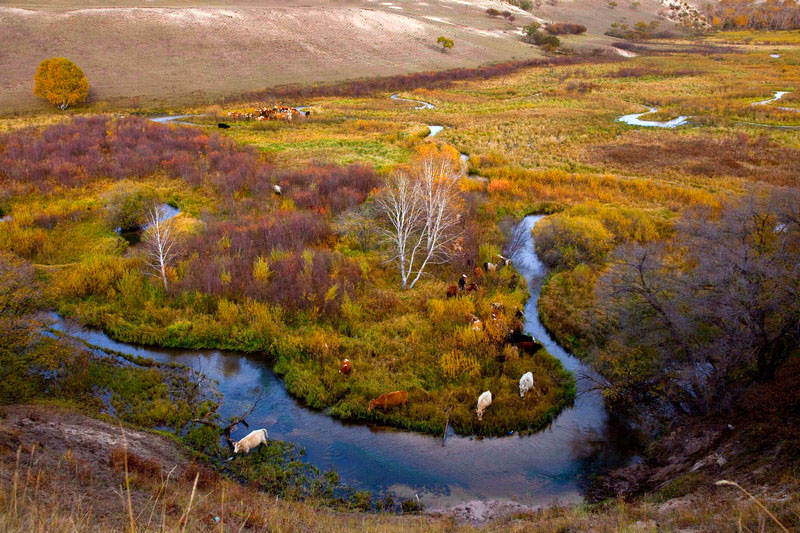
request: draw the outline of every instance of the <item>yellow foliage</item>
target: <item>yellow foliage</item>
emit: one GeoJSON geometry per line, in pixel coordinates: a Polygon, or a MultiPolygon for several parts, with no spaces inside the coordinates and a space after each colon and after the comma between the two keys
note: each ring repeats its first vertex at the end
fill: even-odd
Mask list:
{"type": "Polygon", "coordinates": [[[427,303],[428,316],[433,324],[448,323],[468,323],[468,317],[475,312],[475,305],[471,298],[454,298],[445,300],[441,299],[430,299],[427,303]]]}
{"type": "Polygon", "coordinates": [[[487,190],[490,194],[503,193],[508,193],[511,189],[511,185],[510,181],[503,179],[492,179],[489,183],[487,190]]]}
{"type": "Polygon", "coordinates": [[[450,161],[457,169],[460,165],[460,154],[453,146],[445,145],[437,146],[435,143],[430,142],[424,143],[417,147],[413,160],[417,162],[429,159],[450,161]]]}
{"type": "Polygon", "coordinates": [[[516,346],[508,344],[504,346],[503,350],[503,354],[505,362],[508,363],[513,362],[518,360],[520,356],[519,350],[516,346]]]}
{"type": "Polygon", "coordinates": [[[263,336],[270,338],[275,338],[281,335],[283,330],[281,319],[280,309],[272,306],[266,303],[248,299],[244,303],[245,312],[250,319],[255,329],[263,336]]]}
{"type": "Polygon", "coordinates": [[[474,357],[465,356],[462,352],[451,351],[444,354],[440,359],[440,366],[445,377],[452,379],[463,375],[476,376],[480,376],[480,366],[474,357]]]}
{"type": "Polygon", "coordinates": [[[460,187],[462,191],[467,192],[483,192],[485,189],[485,184],[483,181],[471,178],[465,178],[460,181],[460,187]]]}
{"type": "Polygon", "coordinates": [[[127,268],[125,259],[114,256],[91,256],[73,268],[63,271],[54,284],[54,288],[59,295],[68,298],[72,297],[79,298],[93,295],[104,296],[113,288],[126,272],[127,268]]]}
{"type": "Polygon", "coordinates": [[[34,94],[56,105],[59,109],[64,110],[69,106],[85,101],[88,96],[88,81],[82,70],[70,60],[62,57],[54,57],[41,62],[34,77],[34,94]]]}
{"type": "Polygon", "coordinates": [[[234,324],[239,318],[239,310],[238,305],[223,298],[218,301],[216,317],[218,321],[229,326],[234,324]]]}
{"type": "Polygon", "coordinates": [[[253,262],[253,278],[259,281],[264,283],[268,282],[273,273],[270,267],[269,258],[264,256],[260,256],[253,262]]]}

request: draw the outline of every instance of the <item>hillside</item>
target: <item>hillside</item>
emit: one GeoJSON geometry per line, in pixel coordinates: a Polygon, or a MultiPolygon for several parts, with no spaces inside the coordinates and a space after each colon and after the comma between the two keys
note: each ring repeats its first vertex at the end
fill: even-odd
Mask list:
{"type": "Polygon", "coordinates": [[[590,28],[586,35],[564,38],[566,45],[579,50],[606,49],[613,40],[603,35],[611,23],[656,20],[662,4],[651,0],[615,6],[600,0],[586,2],[564,1],[547,3],[529,13],[497,0],[434,0],[427,2],[412,0],[328,3],[317,0],[309,3],[239,2],[234,5],[206,2],[7,2],[0,9],[0,32],[5,36],[0,64],[4,76],[0,84],[0,113],[45,109],[31,93],[33,73],[41,59],[64,55],[79,64],[89,78],[92,102],[152,108],[181,104],[205,104],[216,98],[283,84],[306,83],[391,75],[416,71],[474,66],[500,60],[526,59],[543,55],[538,48],[519,42],[521,27],[535,20],[580,23],[590,28]],[[485,15],[487,7],[512,11],[516,18],[513,22],[485,15]],[[445,53],[435,43],[440,34],[454,39],[456,46],[445,53]]]}

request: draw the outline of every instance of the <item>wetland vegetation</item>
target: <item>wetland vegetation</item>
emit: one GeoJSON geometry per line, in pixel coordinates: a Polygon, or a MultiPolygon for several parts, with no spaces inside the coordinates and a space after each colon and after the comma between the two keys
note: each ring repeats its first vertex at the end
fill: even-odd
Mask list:
{"type": "MultiPolygon", "coordinates": [[[[9,377],[0,384],[3,403],[29,401],[54,392],[76,399],[93,387],[106,391],[119,418],[146,427],[167,427],[199,453],[220,457],[218,435],[192,423],[194,401],[175,397],[190,381],[160,383],[153,369],[96,363],[76,348],[53,349],[59,338],[33,333],[42,323],[31,319],[33,312],[47,308],[127,342],[168,347],[229,349],[264,355],[300,403],[338,417],[442,435],[447,424],[461,435],[493,436],[543,428],[576,399],[574,377],[543,348],[529,353],[505,342],[529,295],[525,279],[510,265],[493,272],[475,269],[514,253],[513,227],[528,214],[548,214],[533,231],[538,256],[551,271],[538,303],[542,321],[559,343],[598,369],[598,384],[613,409],[640,416],[654,435],[689,417],[729,416],[765,383],[791,381],[800,330],[798,187],[800,113],[800,52],[795,43],[775,38],[769,45],[703,54],[668,41],[669,51],[619,62],[587,60],[502,69],[484,79],[423,80],[398,96],[436,105],[423,110],[374,86],[364,91],[286,91],[311,111],[310,117],[289,121],[229,121],[229,115],[274,102],[245,100],[186,110],[195,126],[159,124],[139,116],[69,114],[55,123],[47,116],[8,122],[0,140],[0,287],[10,303],[0,308],[5,335],[20,340],[2,349],[9,377]],[[427,159],[446,163],[458,179],[458,243],[411,288],[404,289],[381,231],[378,198],[398,172],[415,172],[427,159]],[[164,202],[181,209],[173,221],[179,253],[160,280],[147,272],[143,243],[130,244],[114,230],[142,224],[147,208],[164,202]],[[658,108],[648,119],[690,118],[675,129],[644,130],[616,120],[644,106],[658,108]],[[408,390],[408,406],[367,411],[369,400],[394,390],[408,390]],[[475,401],[487,389],[496,399],[480,422],[475,417],[475,401]],[[533,371],[535,391],[521,401],[517,389],[520,375],[533,371]],[[464,272],[479,290],[447,295],[464,272]],[[777,105],[755,105],[777,91],[788,91],[777,105]],[[429,123],[445,126],[435,138],[426,139],[429,123]],[[353,364],[349,376],[338,372],[345,357],[353,364]],[[473,315],[483,323],[481,332],[472,328],[473,315]]],[[[235,475],[282,484],[280,476],[237,459],[235,475]]],[[[775,505],[784,523],[796,523],[796,496],[775,505]]],[[[327,478],[310,476],[314,497],[331,490],[327,478]]],[[[780,434],[787,449],[800,449],[795,431],[780,434]]],[[[798,487],[795,468],[781,470],[785,486],[798,487]]],[[[277,450],[275,462],[296,463],[291,450],[277,450]]],[[[214,412],[213,397],[202,408],[214,412]]],[[[797,459],[792,451],[781,468],[797,459]]]]}

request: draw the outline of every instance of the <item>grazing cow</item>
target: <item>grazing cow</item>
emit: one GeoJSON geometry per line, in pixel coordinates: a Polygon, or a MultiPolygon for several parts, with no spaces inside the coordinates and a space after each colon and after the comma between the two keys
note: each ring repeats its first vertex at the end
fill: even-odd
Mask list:
{"type": "Polygon", "coordinates": [[[465,292],[470,292],[477,291],[479,288],[477,284],[475,283],[470,283],[470,284],[466,286],[465,290],[467,291],[465,292]]]}
{"type": "Polygon", "coordinates": [[[491,392],[487,390],[480,395],[478,399],[476,411],[478,420],[482,421],[483,416],[485,409],[489,407],[492,403],[492,397],[491,392]]]}
{"type": "Polygon", "coordinates": [[[515,307],[515,317],[519,318],[523,318],[524,317],[524,313],[517,307],[515,307]]]}
{"type": "Polygon", "coordinates": [[[282,196],[282,189],[279,185],[275,184],[273,184],[273,190],[276,195],[281,196],[282,196]]]}
{"type": "Polygon", "coordinates": [[[349,359],[345,358],[342,363],[339,373],[341,373],[347,376],[349,375],[352,369],[352,367],[351,363],[349,359]]]}
{"type": "Polygon", "coordinates": [[[472,315],[471,320],[471,329],[475,332],[482,331],[483,327],[482,323],[478,317],[474,315],[472,315]]]}
{"type": "Polygon", "coordinates": [[[400,405],[406,405],[408,401],[408,395],[407,391],[396,391],[384,394],[369,402],[368,412],[379,406],[384,411],[388,408],[400,405]]]}
{"type": "Polygon", "coordinates": [[[495,272],[499,269],[500,265],[493,263],[489,262],[485,262],[483,268],[486,273],[495,272]]]}
{"type": "Polygon", "coordinates": [[[446,294],[447,298],[451,298],[457,296],[459,290],[457,285],[449,285],[446,290],[446,294]]]}
{"type": "Polygon", "coordinates": [[[306,117],[310,117],[311,115],[311,111],[306,111],[304,112],[306,117]]]}
{"type": "Polygon", "coordinates": [[[532,389],[534,385],[533,376],[531,372],[526,372],[520,379],[519,383],[520,397],[524,398],[525,393],[526,393],[532,389]]]}
{"type": "Polygon", "coordinates": [[[477,266],[474,270],[474,274],[475,276],[479,281],[483,279],[484,275],[484,270],[477,266]]]}
{"type": "Polygon", "coordinates": [[[506,340],[507,343],[512,344],[517,344],[525,342],[534,343],[535,339],[531,336],[523,333],[524,329],[522,331],[518,331],[513,328],[506,340]]]}
{"type": "Polygon", "coordinates": [[[533,353],[543,346],[535,341],[531,342],[527,341],[523,341],[516,344],[517,347],[521,350],[529,353],[533,353]]]}
{"type": "Polygon", "coordinates": [[[218,128],[223,129],[229,129],[230,127],[231,126],[225,123],[218,123],[218,128]]]}
{"type": "Polygon", "coordinates": [[[505,257],[499,254],[497,254],[497,258],[498,257],[501,259],[500,266],[507,266],[511,265],[511,259],[505,257]]]}
{"type": "Polygon", "coordinates": [[[458,286],[459,290],[463,291],[465,289],[467,277],[466,274],[462,274],[458,281],[458,286]]]}
{"type": "Polygon", "coordinates": [[[524,323],[517,318],[514,318],[511,323],[510,328],[512,335],[522,335],[524,331],[524,323]]]}
{"type": "Polygon", "coordinates": [[[234,453],[244,452],[249,454],[250,450],[259,446],[262,444],[266,445],[268,442],[268,437],[267,430],[262,428],[251,432],[244,438],[234,443],[234,453]]]}

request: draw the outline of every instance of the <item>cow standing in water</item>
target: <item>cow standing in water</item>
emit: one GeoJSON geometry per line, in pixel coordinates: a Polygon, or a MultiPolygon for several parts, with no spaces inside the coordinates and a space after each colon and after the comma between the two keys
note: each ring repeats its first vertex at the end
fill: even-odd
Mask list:
{"type": "Polygon", "coordinates": [[[266,445],[268,442],[268,437],[267,430],[262,428],[251,432],[244,438],[234,443],[234,453],[246,452],[248,455],[250,450],[259,446],[262,444],[266,445]]]}

